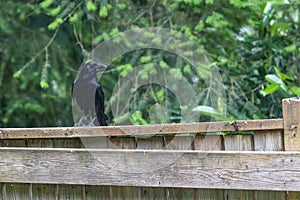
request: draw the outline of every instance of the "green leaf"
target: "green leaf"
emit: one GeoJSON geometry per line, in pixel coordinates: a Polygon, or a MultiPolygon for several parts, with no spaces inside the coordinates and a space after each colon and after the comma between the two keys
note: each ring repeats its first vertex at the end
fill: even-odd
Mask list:
{"type": "Polygon", "coordinates": [[[44,80],[40,81],[40,84],[41,88],[45,89],[49,88],[49,84],[44,80]]]}
{"type": "Polygon", "coordinates": [[[294,44],[292,44],[284,48],[285,51],[290,53],[295,51],[296,49],[296,45],[294,44]]]}
{"type": "Polygon", "coordinates": [[[278,76],[271,74],[269,74],[265,76],[265,79],[270,83],[277,84],[281,85],[279,84],[283,84],[283,82],[278,76]]]}
{"type": "Polygon", "coordinates": [[[199,20],[199,21],[196,26],[195,29],[195,30],[200,31],[202,31],[204,28],[204,24],[202,20],[199,20]]]}
{"type": "Polygon", "coordinates": [[[94,5],[93,1],[89,0],[88,2],[87,0],[86,7],[88,11],[95,11],[97,8],[95,4],[94,5]]]}
{"type": "Polygon", "coordinates": [[[168,64],[166,62],[162,61],[159,62],[160,67],[165,68],[169,67],[168,66],[168,64]]]}
{"type": "Polygon", "coordinates": [[[288,79],[289,80],[293,80],[293,77],[288,75],[281,72],[280,71],[277,67],[274,67],[275,71],[277,75],[277,76],[281,78],[282,81],[283,79],[283,81],[288,79]]]}
{"type": "Polygon", "coordinates": [[[214,0],[205,0],[205,3],[208,4],[213,4],[214,2],[214,0]]]}
{"type": "Polygon", "coordinates": [[[48,29],[51,30],[55,30],[56,29],[63,23],[63,19],[59,18],[56,18],[53,22],[48,25],[48,29]]]}
{"type": "Polygon", "coordinates": [[[19,70],[13,74],[13,78],[20,78],[21,74],[21,71],[19,70]]]}
{"type": "Polygon", "coordinates": [[[271,84],[268,84],[265,89],[261,91],[261,94],[264,96],[271,94],[277,91],[280,87],[280,85],[275,83],[271,84]]]}
{"type": "Polygon", "coordinates": [[[293,86],[289,89],[291,89],[294,95],[299,96],[300,96],[300,87],[294,86],[293,86]]]}
{"type": "Polygon", "coordinates": [[[221,117],[222,115],[219,111],[214,108],[210,106],[198,106],[194,108],[193,107],[192,111],[196,111],[209,116],[214,117],[221,117]]]}
{"type": "Polygon", "coordinates": [[[99,16],[102,17],[107,17],[108,13],[108,10],[106,6],[105,6],[101,7],[101,8],[99,12],[99,16]]]}
{"type": "Polygon", "coordinates": [[[50,16],[56,16],[60,13],[61,9],[61,7],[59,6],[55,8],[50,10],[49,13],[50,16]]]}
{"type": "Polygon", "coordinates": [[[47,8],[53,4],[54,0],[45,0],[39,4],[42,8],[46,9],[47,8]]]}
{"type": "Polygon", "coordinates": [[[140,60],[142,63],[146,63],[151,61],[151,56],[142,56],[140,59],[140,60]]]}
{"type": "Polygon", "coordinates": [[[74,15],[69,18],[69,22],[74,23],[78,21],[78,15],[76,12],[74,15]]]}
{"type": "Polygon", "coordinates": [[[211,16],[207,17],[206,22],[206,23],[216,28],[224,28],[228,26],[229,24],[229,22],[225,19],[223,15],[216,12],[212,12],[214,13],[211,16]]]}

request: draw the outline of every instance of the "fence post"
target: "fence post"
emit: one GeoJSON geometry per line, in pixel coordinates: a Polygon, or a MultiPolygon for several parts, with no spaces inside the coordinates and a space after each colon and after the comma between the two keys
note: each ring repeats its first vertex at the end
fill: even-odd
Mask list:
{"type": "Polygon", "coordinates": [[[283,121],[284,125],[284,142],[285,150],[288,151],[296,151],[300,150],[300,97],[296,97],[294,98],[283,99],[282,102],[283,121]]]}

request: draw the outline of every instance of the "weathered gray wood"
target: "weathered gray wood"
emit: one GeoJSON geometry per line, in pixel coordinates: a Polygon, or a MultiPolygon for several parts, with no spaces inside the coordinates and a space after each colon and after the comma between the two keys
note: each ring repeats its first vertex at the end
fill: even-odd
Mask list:
{"type": "Polygon", "coordinates": [[[225,150],[228,151],[252,151],[253,149],[252,135],[226,135],[225,137],[224,135],[224,140],[225,150]]]}
{"type": "Polygon", "coordinates": [[[23,200],[30,200],[29,184],[6,184],[6,197],[2,199],[6,199],[23,200]]]}
{"type": "Polygon", "coordinates": [[[83,193],[82,188],[82,186],[76,185],[60,185],[59,188],[59,199],[68,200],[85,200],[85,193],[83,193]]]}
{"type": "Polygon", "coordinates": [[[255,197],[255,199],[272,200],[286,200],[287,198],[287,194],[286,192],[276,191],[258,191],[254,193],[255,197]]]}
{"type": "Polygon", "coordinates": [[[254,135],[254,150],[257,151],[283,151],[284,147],[283,146],[283,135],[282,130],[274,130],[270,131],[256,131],[254,135]]]}
{"type": "Polygon", "coordinates": [[[172,136],[174,137],[168,136],[164,137],[164,148],[168,150],[189,150],[194,149],[193,143],[194,141],[194,136],[182,136],[178,135],[180,136],[172,136]]]}
{"type": "Polygon", "coordinates": [[[131,150],[57,149],[0,148],[0,156],[2,159],[0,163],[0,178],[2,182],[9,182],[22,183],[26,182],[35,183],[106,185],[133,186],[167,187],[206,188],[225,189],[268,190],[297,191],[300,187],[300,152],[224,152],[214,151],[208,152],[191,151],[131,150]],[[175,159],[168,166],[154,170],[158,163],[169,161],[175,159]],[[138,173],[139,167],[145,167],[147,172],[138,173]],[[135,172],[125,171],[133,167],[138,170],[135,172]],[[150,159],[148,160],[142,159],[147,155],[150,159]]]}
{"type": "Polygon", "coordinates": [[[201,135],[196,135],[196,136],[194,139],[194,148],[195,150],[212,151],[216,150],[214,151],[222,150],[223,148],[223,143],[222,136],[216,135],[209,135],[205,136],[201,135]]]}
{"type": "MultiPolygon", "coordinates": [[[[82,186],[78,185],[64,185],[60,184],[62,185],[57,185],[56,192],[58,194],[56,194],[59,200],[61,199],[66,200],[66,199],[82,200],[86,200],[85,195],[85,185],[82,186]]],[[[57,139],[53,139],[53,147],[58,148],[81,148],[82,144],[80,139],[78,138],[64,138],[66,139],[59,138],[55,138],[57,139]]],[[[76,172],[72,173],[74,174],[73,177],[76,173],[76,172]]]]}
{"type": "Polygon", "coordinates": [[[0,142],[1,145],[0,146],[3,147],[26,147],[26,140],[22,139],[16,139],[12,140],[0,140],[1,144],[0,142]]]}
{"type": "Polygon", "coordinates": [[[89,200],[108,200],[113,199],[115,198],[111,198],[109,186],[86,186],[86,199],[89,200]]]}
{"type": "MultiPolygon", "coordinates": [[[[153,149],[160,150],[164,148],[164,142],[166,139],[162,136],[158,137],[154,136],[153,137],[141,138],[136,138],[137,144],[137,149],[141,149],[146,150],[153,149]]],[[[165,194],[167,189],[159,187],[160,188],[144,187],[143,187],[138,188],[140,192],[140,193],[143,197],[143,199],[165,199],[165,194]]],[[[141,171],[140,171],[135,167],[131,167],[130,171],[134,173],[137,172],[141,174],[147,172],[156,170],[157,168],[161,168],[166,166],[161,163],[157,163],[157,165],[152,168],[147,168],[147,165],[141,167],[146,167],[141,171]]],[[[152,159],[145,155],[146,156],[141,159],[145,160],[152,159]]],[[[138,160],[135,162],[139,162],[138,160]]],[[[146,186],[148,185],[143,185],[146,186]]]]}
{"type": "Polygon", "coordinates": [[[208,200],[224,200],[229,198],[224,198],[224,191],[219,189],[197,189],[196,191],[195,198],[193,199],[197,200],[199,199],[208,200]]]}
{"type": "Polygon", "coordinates": [[[124,187],[117,186],[113,187],[110,187],[110,199],[121,199],[128,200],[137,199],[141,199],[140,196],[141,196],[140,191],[141,190],[138,190],[134,187],[124,187]]]}
{"type": "Polygon", "coordinates": [[[300,119],[299,115],[300,111],[300,99],[298,98],[292,98],[288,99],[283,99],[282,102],[282,107],[284,126],[284,138],[285,150],[288,151],[299,151],[300,149],[300,127],[299,129],[300,123],[300,119]]]}
{"type": "Polygon", "coordinates": [[[83,146],[81,140],[78,138],[64,138],[66,139],[59,138],[55,138],[57,139],[53,139],[53,147],[58,148],[82,148],[83,146]]]}
{"type": "Polygon", "coordinates": [[[143,187],[141,191],[141,198],[139,199],[146,200],[154,200],[152,199],[158,200],[162,200],[160,199],[165,200],[166,198],[166,190],[165,190],[161,188],[147,187],[143,187]]]}
{"type": "MultiPolygon", "coordinates": [[[[198,133],[194,139],[194,148],[195,150],[208,151],[219,151],[223,149],[224,149],[223,141],[222,136],[216,135],[210,135],[204,136],[199,134],[198,133]]],[[[217,189],[195,189],[195,198],[193,199],[215,200],[224,199],[223,190],[217,189]]]]}
{"type": "MultiPolygon", "coordinates": [[[[110,198],[108,199],[140,199],[141,191],[141,187],[131,187],[121,186],[123,187],[115,186],[110,186],[109,188],[110,194],[110,198]]],[[[107,148],[114,149],[136,149],[137,145],[136,143],[136,139],[132,137],[118,137],[116,138],[107,138],[107,143],[106,141],[107,148]]]]}
{"type": "Polygon", "coordinates": [[[26,147],[43,147],[41,148],[53,147],[53,139],[27,139],[26,142],[26,147]]]}
{"type": "MultiPolygon", "coordinates": [[[[271,131],[256,131],[254,134],[254,150],[257,151],[282,151],[283,149],[283,137],[282,130],[273,130],[271,131]]],[[[272,199],[285,200],[286,198],[286,192],[281,192],[259,191],[255,191],[254,196],[255,194],[256,199],[265,199],[274,200],[272,199]]]]}
{"type": "Polygon", "coordinates": [[[110,138],[107,142],[107,148],[110,149],[136,149],[137,145],[136,143],[136,139],[132,137],[121,137],[116,138],[110,138]]]}
{"type": "Polygon", "coordinates": [[[138,136],[158,134],[166,134],[189,133],[203,133],[214,132],[258,130],[270,130],[283,129],[283,119],[267,119],[263,120],[244,120],[229,122],[211,122],[193,123],[171,124],[140,125],[138,126],[118,126],[96,127],[70,127],[48,128],[4,128],[0,129],[0,139],[18,139],[27,138],[65,138],[84,137],[107,136],[138,136]]]}
{"type": "Polygon", "coordinates": [[[185,199],[190,200],[195,199],[196,195],[195,197],[195,189],[185,188],[186,189],[178,188],[168,188],[168,189],[166,193],[166,199],[169,200],[180,200],[185,199]]]}
{"type": "MultiPolygon", "coordinates": [[[[225,150],[228,151],[252,151],[253,149],[253,139],[252,135],[240,134],[242,135],[230,135],[224,136],[224,142],[225,150]]],[[[247,190],[249,191],[243,190],[225,190],[224,193],[227,199],[245,199],[245,200],[249,199],[249,200],[253,199],[253,196],[254,194],[252,190],[247,190]]]]}
{"type": "Polygon", "coordinates": [[[141,138],[136,138],[137,142],[137,149],[148,149],[146,150],[151,149],[161,149],[163,148],[164,138],[162,137],[157,137],[153,136],[155,137],[141,138]]]}
{"type": "Polygon", "coordinates": [[[48,199],[59,200],[58,195],[56,191],[57,187],[56,185],[42,184],[34,184],[33,183],[32,188],[33,193],[32,191],[33,200],[41,200],[48,199]]]}
{"type": "Polygon", "coordinates": [[[255,195],[254,191],[250,190],[226,190],[225,197],[225,199],[232,200],[242,200],[240,199],[247,200],[253,200],[255,199],[254,197],[254,193],[255,195]]]}
{"type": "Polygon", "coordinates": [[[287,192],[286,199],[289,200],[299,200],[300,198],[300,192],[287,192]]]}

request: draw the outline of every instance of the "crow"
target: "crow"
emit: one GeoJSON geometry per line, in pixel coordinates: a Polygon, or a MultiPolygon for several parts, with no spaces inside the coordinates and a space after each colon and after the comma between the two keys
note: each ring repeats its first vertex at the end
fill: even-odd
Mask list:
{"type": "Polygon", "coordinates": [[[80,126],[85,125],[82,120],[86,120],[87,116],[91,116],[92,119],[89,125],[103,126],[107,126],[107,122],[106,122],[108,118],[104,112],[105,108],[104,107],[104,100],[105,96],[101,86],[97,78],[96,73],[105,69],[106,65],[98,62],[92,61],[88,61],[85,65],[82,70],[79,74],[78,78],[74,82],[72,88],[72,98],[76,101],[78,105],[83,111],[84,115],[74,126],[80,126]]]}

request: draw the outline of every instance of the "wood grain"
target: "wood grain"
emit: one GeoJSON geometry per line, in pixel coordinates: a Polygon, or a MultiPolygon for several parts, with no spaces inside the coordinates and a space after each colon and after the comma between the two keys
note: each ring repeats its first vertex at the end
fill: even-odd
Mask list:
{"type": "Polygon", "coordinates": [[[245,120],[229,122],[210,122],[194,123],[172,124],[141,125],[133,126],[118,126],[96,127],[71,127],[49,128],[4,128],[0,129],[0,139],[7,139],[40,138],[63,138],[84,137],[107,136],[141,136],[159,134],[167,134],[190,133],[204,133],[219,132],[238,131],[261,130],[270,130],[283,129],[283,119],[266,119],[264,120],[245,120]]]}
{"type": "Polygon", "coordinates": [[[300,127],[299,129],[300,123],[300,99],[298,98],[289,98],[291,99],[286,99],[282,100],[282,108],[284,120],[284,136],[285,150],[288,151],[296,151],[300,150],[300,127]]]}
{"type": "Polygon", "coordinates": [[[220,189],[270,190],[281,191],[297,191],[300,187],[300,152],[229,152],[213,151],[209,152],[195,151],[130,150],[60,149],[15,148],[0,148],[0,178],[2,182],[31,183],[101,185],[136,186],[159,187],[209,188],[220,189]],[[168,161],[175,158],[172,163],[165,167],[156,169],[157,163],[168,161]],[[146,168],[145,172],[131,172],[125,170],[132,167],[139,168],[146,168]],[[143,159],[146,154],[149,159],[143,159]]]}

